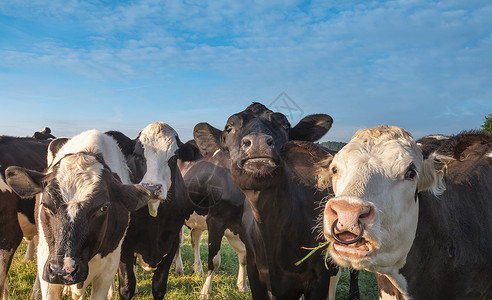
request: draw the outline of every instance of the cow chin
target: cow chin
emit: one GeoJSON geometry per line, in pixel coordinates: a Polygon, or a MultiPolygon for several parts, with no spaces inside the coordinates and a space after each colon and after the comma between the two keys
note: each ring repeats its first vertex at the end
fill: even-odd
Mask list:
{"type": "Polygon", "coordinates": [[[376,255],[376,251],[372,245],[368,243],[368,244],[358,248],[353,246],[347,245],[342,245],[336,242],[330,242],[330,255],[334,262],[338,265],[345,268],[349,268],[359,270],[367,269],[371,264],[376,255]]]}
{"type": "Polygon", "coordinates": [[[231,170],[231,175],[235,184],[242,190],[260,190],[265,189],[277,183],[277,178],[280,171],[278,165],[273,166],[273,162],[268,162],[266,165],[262,163],[264,160],[253,160],[249,159],[243,163],[243,166],[241,167],[236,164],[233,164],[231,170]]]}

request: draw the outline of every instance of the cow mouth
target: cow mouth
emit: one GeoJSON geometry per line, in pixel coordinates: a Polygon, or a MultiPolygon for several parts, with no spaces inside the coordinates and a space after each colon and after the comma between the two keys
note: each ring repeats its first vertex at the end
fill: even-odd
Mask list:
{"type": "MultiPolygon", "coordinates": [[[[338,255],[351,258],[366,258],[370,256],[375,252],[375,248],[372,243],[368,241],[363,237],[352,243],[345,243],[334,240],[332,244],[333,249],[338,255]]],[[[344,232],[337,235],[339,240],[344,241],[351,241],[357,238],[357,235],[350,232],[344,232]]]]}
{"type": "Polygon", "coordinates": [[[278,163],[271,157],[251,157],[253,158],[249,158],[242,160],[241,165],[243,170],[247,172],[248,173],[252,173],[256,175],[261,175],[271,173],[278,165],[278,163]]]}

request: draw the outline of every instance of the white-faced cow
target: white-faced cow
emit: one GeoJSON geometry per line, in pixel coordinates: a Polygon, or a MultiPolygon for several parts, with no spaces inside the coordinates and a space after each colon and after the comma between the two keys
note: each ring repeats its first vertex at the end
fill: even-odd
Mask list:
{"type": "MultiPolygon", "coordinates": [[[[130,299],[134,296],[136,285],[136,279],[133,266],[137,255],[142,266],[147,270],[154,270],[152,281],[152,292],[154,299],[163,299],[166,292],[169,269],[179,245],[180,233],[185,220],[193,210],[184,186],[183,180],[177,165],[178,158],[188,159],[180,156],[180,148],[182,144],[175,130],[167,124],[160,122],[155,122],[144,128],[134,142],[134,151],[126,158],[134,174],[133,180],[151,191],[154,196],[149,202],[148,207],[132,212],[130,224],[122,248],[121,260],[119,267],[119,291],[121,299],[130,299]]],[[[115,132],[108,132],[121,146],[133,144],[122,135],[115,132]]]]}
{"type": "Polygon", "coordinates": [[[38,171],[43,171],[46,167],[46,155],[49,141],[42,141],[32,138],[25,138],[5,136],[1,136],[0,139],[0,299],[4,300],[8,298],[7,274],[15,252],[22,240],[23,235],[28,241],[35,237],[37,232],[34,222],[34,206],[35,202],[34,197],[24,199],[17,196],[7,184],[4,179],[5,170],[10,166],[19,166],[38,171]]]}
{"type": "Polygon", "coordinates": [[[70,139],[58,139],[51,142],[48,155],[48,168],[46,174],[19,167],[9,167],[5,173],[7,182],[17,194],[23,197],[36,195],[35,215],[39,239],[37,254],[38,273],[42,279],[40,283],[43,298],[54,299],[59,298],[61,285],[71,285],[73,296],[81,298],[87,285],[92,282],[92,299],[105,299],[118,267],[122,242],[129,223],[130,212],[146,205],[151,196],[147,190],[137,185],[129,184],[129,172],[123,156],[114,140],[108,136],[95,130],[82,133],[70,139]]]}
{"type": "MultiPolygon", "coordinates": [[[[331,277],[338,273],[338,268],[333,265],[326,269],[323,255],[316,253],[298,266],[294,264],[301,260],[309,251],[302,247],[312,248],[318,246],[320,235],[315,229],[316,219],[322,211],[319,202],[328,195],[327,190],[319,191],[313,184],[314,180],[304,180],[304,175],[311,176],[315,168],[306,163],[309,159],[302,147],[296,143],[289,143],[289,140],[302,140],[315,141],[324,135],[331,127],[332,117],[321,114],[308,116],[292,129],[284,114],[273,112],[259,103],[254,103],[245,110],[230,117],[223,131],[216,129],[206,123],[195,125],[194,136],[199,148],[205,152],[213,152],[218,148],[230,154],[232,180],[246,196],[245,206],[243,214],[241,239],[245,242],[247,251],[247,271],[253,299],[298,299],[303,295],[308,299],[327,299],[331,277]]],[[[334,289],[330,298],[334,299],[334,289]]]]}
{"type": "Polygon", "coordinates": [[[358,131],[347,145],[332,158],[327,158],[320,169],[320,180],[323,186],[332,185],[335,196],[327,202],[324,214],[324,234],[330,243],[330,254],[334,261],[341,266],[378,273],[379,293],[381,299],[492,299],[492,137],[484,133],[470,132],[450,137],[426,137],[419,141],[424,153],[409,132],[397,127],[381,126],[358,131]]]}
{"type": "Polygon", "coordinates": [[[206,280],[200,294],[200,299],[207,299],[211,297],[212,283],[213,277],[221,262],[221,256],[220,252],[222,237],[225,236],[232,248],[238,253],[239,267],[237,285],[239,292],[246,293],[248,289],[246,278],[246,249],[244,243],[240,240],[241,222],[245,196],[233,183],[230,173],[230,160],[228,154],[223,151],[217,151],[209,154],[197,161],[192,162],[182,169],[185,185],[191,200],[195,207],[195,211],[185,223],[191,230],[191,238],[195,261],[193,270],[197,273],[203,273],[199,251],[202,231],[208,230],[208,272],[206,280]]]}

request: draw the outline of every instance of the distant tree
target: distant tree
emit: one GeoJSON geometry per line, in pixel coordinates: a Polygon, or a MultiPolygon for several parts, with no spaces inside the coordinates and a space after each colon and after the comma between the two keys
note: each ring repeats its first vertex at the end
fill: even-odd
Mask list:
{"type": "Polygon", "coordinates": [[[327,142],[322,142],[321,145],[329,149],[329,150],[338,151],[344,146],[347,144],[343,142],[329,141],[327,142]]]}
{"type": "Polygon", "coordinates": [[[492,135],[492,114],[487,115],[489,116],[485,116],[485,120],[483,125],[481,125],[483,131],[484,131],[492,135]]]}

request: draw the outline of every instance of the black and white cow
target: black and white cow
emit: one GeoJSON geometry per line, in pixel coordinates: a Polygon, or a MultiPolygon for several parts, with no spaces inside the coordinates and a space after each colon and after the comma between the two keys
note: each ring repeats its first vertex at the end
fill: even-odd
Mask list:
{"type": "Polygon", "coordinates": [[[117,270],[121,247],[129,222],[130,212],[145,206],[152,195],[145,189],[140,186],[130,184],[129,171],[122,153],[114,140],[110,137],[94,129],[82,133],[70,139],[58,139],[51,142],[49,148],[47,173],[42,173],[19,167],[9,167],[5,173],[7,183],[19,195],[23,197],[36,195],[35,215],[39,241],[37,252],[38,273],[41,277],[41,292],[44,299],[58,299],[60,295],[60,287],[64,285],[71,286],[73,297],[81,298],[88,284],[92,283],[92,299],[105,299],[117,270]]]}
{"type": "Polygon", "coordinates": [[[179,245],[180,235],[184,220],[188,218],[193,209],[189,200],[180,171],[177,165],[178,158],[187,159],[181,156],[180,146],[182,145],[176,132],[171,126],[161,122],[156,122],[150,124],[140,132],[139,136],[133,141],[115,132],[107,133],[117,140],[119,145],[128,148],[134,142],[133,153],[127,156],[127,161],[133,172],[133,180],[146,188],[155,195],[148,203],[148,207],[132,212],[130,224],[122,248],[121,260],[119,266],[119,291],[121,299],[129,299],[133,297],[136,289],[136,279],[133,267],[137,256],[141,265],[147,270],[154,270],[152,281],[152,292],[154,299],[163,299],[166,292],[169,269],[179,245]]]}
{"type": "MultiPolygon", "coordinates": [[[[331,128],[332,117],[322,114],[307,116],[292,129],[284,114],[272,112],[260,103],[254,103],[243,111],[229,117],[223,132],[205,123],[196,125],[194,131],[195,140],[203,152],[212,152],[218,149],[228,152],[231,160],[231,175],[234,182],[246,196],[245,207],[243,215],[241,239],[245,242],[247,251],[247,271],[252,294],[255,299],[298,299],[303,295],[308,299],[326,299],[329,293],[330,277],[334,276],[330,296],[330,300],[334,298],[338,269],[335,265],[325,268],[323,254],[316,253],[298,266],[294,265],[310,252],[302,247],[313,248],[320,243],[320,233],[315,230],[316,220],[322,211],[320,201],[329,194],[326,190],[321,191],[314,187],[314,180],[305,180],[305,174],[312,175],[314,168],[309,162],[309,156],[305,155],[302,144],[288,141],[299,140],[316,141],[331,128]]],[[[319,146],[318,151],[325,152],[319,146]]]]}
{"type": "Polygon", "coordinates": [[[211,297],[213,276],[221,264],[221,256],[220,252],[222,237],[225,236],[231,246],[238,254],[239,267],[237,283],[238,291],[245,294],[248,290],[246,278],[246,248],[239,236],[241,229],[241,222],[245,196],[233,183],[230,173],[231,162],[227,153],[223,151],[217,151],[209,154],[197,161],[192,162],[182,169],[185,185],[191,200],[195,206],[195,212],[185,222],[191,230],[191,237],[195,260],[194,267],[195,273],[203,273],[199,250],[202,231],[208,230],[208,271],[207,278],[200,293],[200,299],[207,299],[211,297]]]}
{"type": "Polygon", "coordinates": [[[19,166],[38,171],[43,171],[46,167],[46,157],[49,141],[42,141],[32,138],[25,138],[5,136],[0,136],[0,299],[4,300],[8,298],[7,274],[15,252],[22,240],[23,236],[30,241],[35,237],[37,232],[34,222],[34,205],[35,201],[33,197],[25,199],[18,197],[6,183],[4,178],[5,170],[10,166],[19,166]]]}
{"type": "Polygon", "coordinates": [[[334,156],[321,162],[319,171],[322,186],[332,185],[336,195],[327,202],[324,214],[324,233],[330,243],[330,255],[338,265],[377,273],[380,299],[492,299],[492,136],[482,132],[467,132],[454,136],[426,137],[416,142],[406,130],[392,126],[379,126],[371,129],[359,130],[347,145],[334,156]]]}

